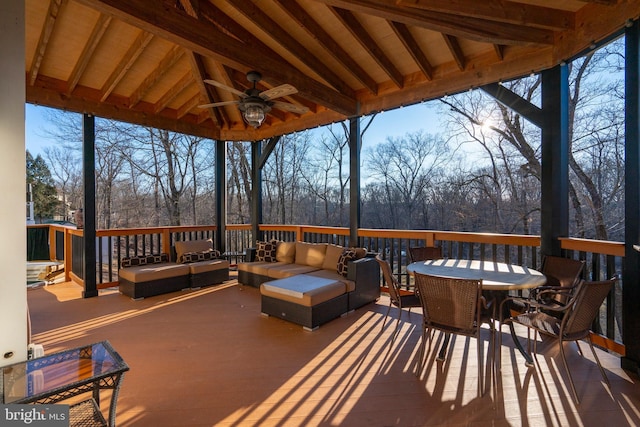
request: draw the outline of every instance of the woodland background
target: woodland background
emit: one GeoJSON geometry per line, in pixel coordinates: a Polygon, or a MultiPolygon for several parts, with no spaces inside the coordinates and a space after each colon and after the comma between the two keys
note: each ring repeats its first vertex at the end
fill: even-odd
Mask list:
{"type": "MultiPolygon", "coordinates": [[[[366,228],[423,229],[528,234],[540,234],[540,130],[478,89],[429,102],[439,120],[435,123],[425,116],[424,129],[368,144],[362,153],[361,225],[366,228]]],[[[96,119],[96,187],[97,229],[215,223],[215,141],[107,120],[96,119]]],[[[620,39],[567,64],[570,70],[570,236],[615,241],[624,241],[624,39],[620,39]]],[[[319,129],[283,136],[263,169],[263,222],[274,224],[304,224],[348,227],[349,217],[349,123],[339,123],[319,129]]],[[[57,143],[34,157],[27,151],[27,183],[32,185],[37,222],[72,219],[72,212],[82,207],[82,116],[50,109],[48,120],[53,125],[47,136],[57,143]]],[[[250,165],[250,142],[227,142],[227,224],[249,223],[251,198],[250,165]]],[[[540,75],[500,83],[536,105],[540,105],[540,75]]],[[[362,140],[368,138],[369,125],[379,118],[375,115],[361,118],[362,140]]]]}

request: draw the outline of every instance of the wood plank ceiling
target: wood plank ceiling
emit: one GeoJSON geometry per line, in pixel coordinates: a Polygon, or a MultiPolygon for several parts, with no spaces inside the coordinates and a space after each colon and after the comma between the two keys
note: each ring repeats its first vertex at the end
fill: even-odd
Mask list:
{"type": "Polygon", "coordinates": [[[640,0],[233,0],[26,0],[26,90],[28,102],[222,140],[254,140],[311,128],[352,117],[407,105],[553,67],[615,34],[640,15],[640,0]],[[295,105],[289,108],[273,107],[259,129],[245,124],[236,103],[238,95],[203,81],[211,79],[242,92],[252,87],[245,74],[253,69],[263,74],[257,88],[267,90],[283,84],[292,84],[298,92],[275,100],[295,105]],[[230,102],[222,107],[200,108],[200,104],[230,102]]]}

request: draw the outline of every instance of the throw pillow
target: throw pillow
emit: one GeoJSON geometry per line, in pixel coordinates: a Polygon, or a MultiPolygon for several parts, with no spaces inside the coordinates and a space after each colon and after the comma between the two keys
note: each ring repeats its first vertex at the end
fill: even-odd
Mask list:
{"type": "Polygon", "coordinates": [[[129,257],[125,257],[121,259],[121,267],[124,268],[152,264],[156,264],[164,262],[168,262],[168,254],[162,254],[142,255],[129,257]]]}
{"type": "Polygon", "coordinates": [[[208,250],[213,248],[213,243],[212,239],[207,239],[205,240],[200,240],[178,241],[175,242],[176,259],[179,263],[183,255],[188,252],[199,252],[208,250]]]}
{"type": "Polygon", "coordinates": [[[342,253],[345,248],[342,246],[331,244],[330,243],[327,247],[325,256],[322,267],[324,269],[331,270],[335,269],[338,263],[340,257],[342,253]]]}
{"type": "Polygon", "coordinates": [[[348,262],[356,259],[356,251],[351,249],[345,248],[340,256],[338,260],[337,267],[337,273],[341,274],[342,276],[346,277],[348,272],[348,262]]]}
{"type": "Polygon", "coordinates": [[[296,246],[295,242],[289,242],[281,241],[276,243],[276,260],[280,262],[290,263],[294,263],[295,259],[295,252],[296,246]]]}
{"type": "Polygon", "coordinates": [[[269,262],[276,262],[276,243],[273,241],[268,242],[260,241],[256,245],[256,261],[269,262]]]}
{"type": "Polygon", "coordinates": [[[191,263],[210,260],[219,258],[220,254],[218,250],[209,249],[209,250],[202,251],[188,252],[183,254],[181,260],[178,261],[181,263],[191,263]]]}

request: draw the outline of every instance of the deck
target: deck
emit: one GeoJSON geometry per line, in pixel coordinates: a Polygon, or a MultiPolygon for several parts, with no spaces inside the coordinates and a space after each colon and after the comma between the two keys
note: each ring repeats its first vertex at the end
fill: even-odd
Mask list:
{"type": "Polygon", "coordinates": [[[108,339],[129,365],[118,400],[118,426],[408,426],[611,426],[640,425],[640,379],[622,370],[617,356],[598,351],[613,387],[609,393],[588,350],[580,357],[574,344],[568,345],[568,357],[582,404],[574,405],[557,350],[540,344],[536,368],[526,369],[521,356],[513,351],[506,327],[503,333],[502,369],[492,390],[478,397],[475,339],[452,338],[453,347],[445,364],[436,364],[430,352],[427,372],[418,379],[414,373],[420,334],[420,312],[414,308],[408,317],[405,309],[400,333],[392,340],[395,323],[381,331],[381,324],[388,302],[387,297],[309,332],[285,321],[260,315],[259,291],[230,281],[222,285],[134,301],[113,291],[102,291],[99,298],[81,299],[81,288],[72,282],[50,285],[27,291],[35,343],[43,344],[47,353],[96,341],[108,339]]]}

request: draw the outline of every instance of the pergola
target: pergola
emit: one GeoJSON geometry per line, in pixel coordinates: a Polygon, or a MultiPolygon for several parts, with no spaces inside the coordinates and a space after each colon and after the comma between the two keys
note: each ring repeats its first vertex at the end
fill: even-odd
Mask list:
{"type": "MultiPolygon", "coordinates": [[[[567,61],[625,32],[627,38],[626,69],[626,242],[624,288],[624,339],[627,355],[622,361],[637,372],[640,361],[640,313],[633,311],[640,300],[640,255],[632,247],[640,241],[640,121],[639,0],[486,0],[260,0],[161,0],[8,0],[0,8],[2,25],[9,29],[0,46],[3,93],[9,94],[1,103],[2,119],[19,119],[25,102],[85,113],[85,189],[93,188],[92,116],[99,116],[218,140],[218,165],[224,157],[224,140],[254,141],[254,183],[259,183],[259,164],[265,160],[261,141],[269,140],[265,150],[277,142],[277,136],[350,119],[352,160],[357,160],[360,116],[480,87],[542,128],[542,252],[555,255],[561,250],[557,239],[568,234],[568,198],[567,61]],[[265,121],[257,129],[245,123],[236,102],[251,85],[245,75],[254,69],[263,75],[256,88],[266,91],[290,83],[298,92],[289,91],[267,112],[265,121]],[[497,83],[533,73],[542,73],[542,105],[530,105],[497,83]],[[203,108],[199,105],[223,102],[224,106],[203,108]]],[[[94,254],[90,201],[94,193],[85,190],[85,250],[94,254]]],[[[16,324],[22,312],[14,308],[21,295],[0,302],[10,310],[0,310],[3,325],[16,324]]],[[[358,179],[352,179],[352,238],[358,236],[358,179]]],[[[10,159],[0,162],[3,183],[15,178],[16,169],[10,159]]],[[[0,342],[2,352],[13,351],[22,338],[0,342]]],[[[1,133],[11,139],[21,132],[13,124],[1,133]]],[[[217,205],[219,226],[224,230],[223,201],[217,205]]],[[[13,258],[17,267],[14,276],[20,278],[23,258],[13,258]]],[[[12,190],[13,200],[22,201],[25,192],[12,190]]],[[[256,229],[260,218],[257,203],[252,217],[256,229]]],[[[17,224],[3,216],[3,230],[17,224]]],[[[358,178],[357,161],[352,161],[352,177],[358,178]]],[[[86,284],[88,296],[97,290],[86,284]]]]}

